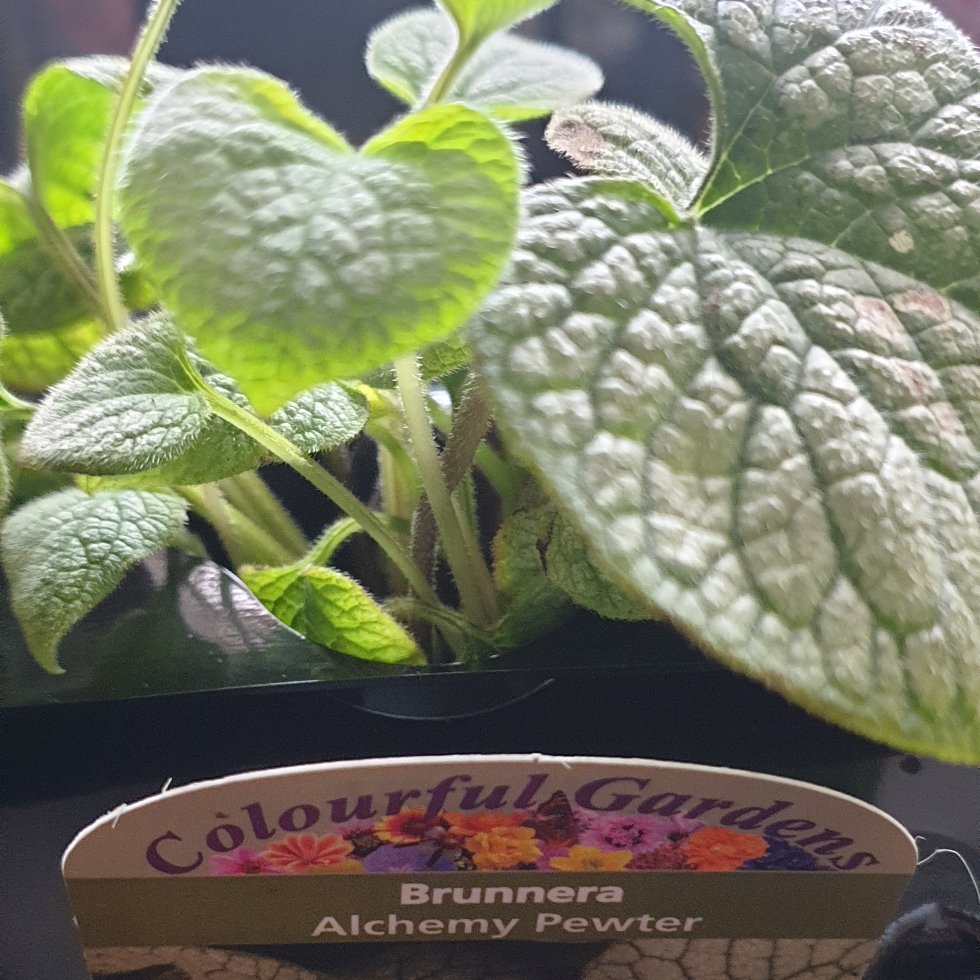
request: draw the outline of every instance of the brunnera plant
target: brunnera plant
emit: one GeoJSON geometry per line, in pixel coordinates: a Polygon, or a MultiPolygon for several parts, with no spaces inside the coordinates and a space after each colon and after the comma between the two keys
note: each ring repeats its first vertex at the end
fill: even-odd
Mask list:
{"type": "Polygon", "coordinates": [[[189,511],[210,522],[242,580],[281,621],[356,667],[450,659],[476,667],[495,651],[523,645],[582,605],[612,619],[668,618],[707,652],[830,721],[901,748],[964,762],[980,762],[980,300],[980,53],[928,4],[917,0],[627,0],[680,36],[704,77],[714,116],[708,153],[636,109],[592,100],[603,81],[582,55],[515,36],[510,29],[557,0],[445,0],[382,23],[368,43],[367,70],[410,109],[359,149],[305,109],[284,84],[256,70],[215,65],[180,72],[152,62],[177,0],[157,0],[130,63],[91,58],[51,65],[34,80],[24,101],[25,166],[0,186],[0,308],[7,322],[0,358],[0,417],[19,466],[71,475],[72,485],[24,504],[5,520],[0,545],[13,606],[37,662],[56,672],[58,641],[142,559],[163,545],[201,548],[186,526],[189,511]],[[289,464],[346,514],[309,543],[255,471],[270,460],[289,464]],[[520,190],[525,174],[511,123],[550,114],[548,141],[586,174],[520,190]],[[378,506],[368,506],[316,456],[366,432],[379,452],[378,506]],[[330,561],[353,533],[369,535],[387,572],[389,595],[374,597],[330,561]],[[476,505],[475,469],[496,491],[492,515],[476,505]]]}

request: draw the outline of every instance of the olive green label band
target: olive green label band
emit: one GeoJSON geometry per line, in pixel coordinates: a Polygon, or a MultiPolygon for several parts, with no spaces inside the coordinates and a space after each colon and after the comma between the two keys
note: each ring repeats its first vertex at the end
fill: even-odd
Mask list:
{"type": "Polygon", "coordinates": [[[84,946],[235,945],[447,940],[525,940],[563,942],[650,938],[877,938],[888,923],[908,880],[906,875],[760,871],[731,873],[654,871],[622,874],[506,872],[351,875],[285,875],[142,879],[69,879],[68,888],[84,946]]]}

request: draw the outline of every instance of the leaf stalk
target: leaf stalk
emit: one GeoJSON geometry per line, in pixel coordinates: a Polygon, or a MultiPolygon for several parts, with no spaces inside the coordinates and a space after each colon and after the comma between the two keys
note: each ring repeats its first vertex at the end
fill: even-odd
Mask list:
{"type": "Polygon", "coordinates": [[[406,424],[424,489],[439,529],[443,547],[459,593],[464,612],[468,620],[478,628],[487,626],[497,618],[496,597],[492,580],[474,537],[464,522],[460,521],[444,476],[433,437],[431,423],[426,409],[418,363],[415,355],[407,355],[395,360],[395,370],[404,409],[406,424]]]}
{"type": "Polygon", "coordinates": [[[147,68],[159,49],[180,0],[157,0],[148,15],[135,47],[128,71],[117,94],[106,135],[95,193],[95,217],[94,236],[96,273],[99,295],[99,304],[110,330],[120,330],[128,322],[128,313],[120,289],[115,268],[113,221],[113,209],[119,157],[125,132],[131,118],[147,68]]]}

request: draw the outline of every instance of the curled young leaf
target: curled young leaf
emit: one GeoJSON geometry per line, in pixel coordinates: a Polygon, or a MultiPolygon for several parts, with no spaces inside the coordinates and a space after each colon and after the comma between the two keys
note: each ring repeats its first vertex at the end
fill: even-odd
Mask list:
{"type": "Polygon", "coordinates": [[[268,414],[300,390],[332,379],[355,376],[451,333],[468,316],[498,276],[516,228],[518,169],[511,141],[486,117],[460,105],[439,105],[404,118],[354,154],[326,124],[307,113],[282,83],[258,72],[227,68],[202,68],[155,96],[130,135],[121,195],[123,223],[131,244],[165,301],[208,358],[237,379],[257,409],[268,414]]]}
{"type": "Polygon", "coordinates": [[[565,155],[579,168],[603,177],[640,181],[665,198],[679,211],[689,208],[708,171],[709,162],[697,147],[671,127],[631,107],[601,102],[590,102],[556,113],[546,130],[546,140],[552,149],[565,155]]]}
{"type": "Polygon", "coordinates": [[[242,567],[237,571],[242,580],[267,609],[283,622],[307,638],[337,652],[365,660],[391,664],[423,664],[424,658],[409,635],[379,606],[360,584],[335,569],[311,565],[277,568],[242,567]]]}
{"type": "Polygon", "coordinates": [[[9,516],[0,530],[0,551],[9,585],[12,606],[24,632],[28,647],[40,666],[52,673],[59,673],[57,646],[69,629],[119,584],[129,567],[165,545],[184,524],[186,513],[185,503],[173,494],[123,490],[108,491],[89,496],[80,490],[68,489],[30,502],[9,516]]]}
{"type": "MultiPolygon", "coordinates": [[[[567,49],[500,33],[489,38],[477,49],[446,91],[442,100],[465,102],[503,120],[518,121],[539,117],[592,96],[603,86],[602,70],[589,58],[567,49]]],[[[370,73],[379,83],[409,105],[421,104],[449,63],[457,47],[457,31],[451,19],[439,9],[425,8],[404,12],[377,28],[369,40],[366,62],[370,73]]]]}

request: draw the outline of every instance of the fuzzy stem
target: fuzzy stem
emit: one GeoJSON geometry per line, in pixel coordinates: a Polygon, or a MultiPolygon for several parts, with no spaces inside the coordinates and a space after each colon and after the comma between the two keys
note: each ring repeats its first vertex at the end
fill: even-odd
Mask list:
{"type": "Polygon", "coordinates": [[[455,581],[466,618],[478,628],[488,625],[496,619],[496,602],[493,584],[476,542],[468,539],[464,526],[459,520],[442,470],[425,404],[417,360],[413,354],[395,360],[395,369],[404,409],[407,428],[422,482],[438,527],[449,566],[455,581]]]}
{"type": "Polygon", "coordinates": [[[329,526],[305,557],[304,562],[308,564],[325,566],[339,546],[348,538],[362,530],[352,517],[344,517],[329,526]]]}
{"type": "Polygon", "coordinates": [[[460,72],[475,52],[482,42],[482,39],[476,40],[469,38],[465,42],[461,38],[452,57],[437,79],[425,100],[424,107],[429,107],[442,101],[448,93],[460,72]]]}
{"type": "Polygon", "coordinates": [[[65,232],[56,224],[42,204],[37,198],[32,187],[30,194],[25,197],[27,207],[44,249],[55,262],[64,276],[77,288],[91,306],[105,322],[107,326],[111,326],[108,311],[103,307],[98,288],[90,270],[65,232]]]}
{"type": "Polygon", "coordinates": [[[187,377],[203,394],[214,414],[236,427],[304,477],[358,523],[391,559],[423,601],[432,605],[439,605],[439,599],[390,531],[366,505],[326,470],[300,451],[289,441],[253,414],[211,388],[192,365],[184,350],[179,355],[187,377]]]}
{"type": "Polygon", "coordinates": [[[248,471],[220,481],[219,485],[231,504],[282,543],[284,548],[297,558],[306,553],[309,547],[309,543],[288,513],[256,471],[248,471]]]}
{"type": "Polygon", "coordinates": [[[157,0],[149,13],[143,29],[137,41],[129,68],[117,96],[106,135],[95,193],[95,226],[94,233],[96,268],[101,308],[111,330],[121,329],[127,323],[128,315],[116,275],[113,241],[113,207],[119,156],[125,132],[133,112],[147,68],[157,53],[180,0],[157,0]]]}
{"type": "MultiPolygon", "coordinates": [[[[453,421],[444,450],[440,457],[446,485],[453,492],[469,470],[475,454],[485,435],[491,421],[491,413],[475,379],[471,374],[464,388],[459,408],[453,421]]],[[[437,531],[433,512],[426,495],[419,502],[414,517],[412,531],[412,555],[417,565],[425,572],[434,571],[437,531]]]]}
{"type": "Polygon", "coordinates": [[[194,510],[212,524],[236,569],[245,564],[280,566],[289,564],[294,558],[279,542],[229,503],[215,483],[192,487],[181,487],[176,489],[191,505],[194,510]]]}

